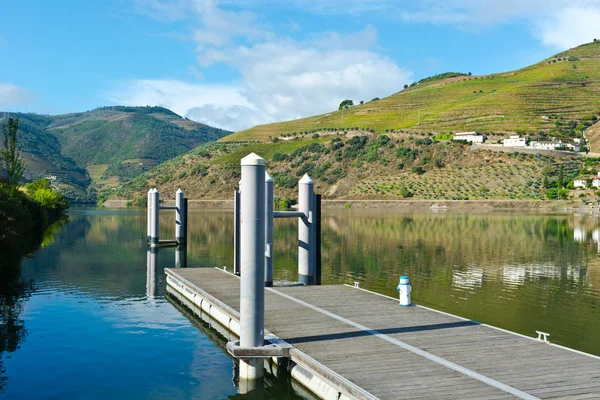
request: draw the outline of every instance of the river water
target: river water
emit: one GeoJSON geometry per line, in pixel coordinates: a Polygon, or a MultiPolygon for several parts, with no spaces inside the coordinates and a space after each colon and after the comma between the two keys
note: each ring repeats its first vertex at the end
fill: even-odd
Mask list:
{"type": "MultiPolygon", "coordinates": [[[[222,349],[224,343],[206,323],[184,316],[165,295],[164,268],[175,266],[175,249],[161,249],[157,257],[157,269],[148,268],[146,246],[146,217],[143,211],[73,208],[69,223],[45,239],[44,247],[21,263],[21,282],[0,286],[1,313],[0,346],[0,399],[36,399],[109,398],[114,399],[195,398],[199,399],[248,398],[238,393],[234,363],[222,349]]],[[[399,274],[411,276],[414,302],[531,336],[538,330],[550,333],[550,341],[600,356],[600,218],[594,215],[513,213],[470,213],[447,211],[414,213],[380,210],[325,210],[322,225],[323,284],[360,283],[361,287],[396,297],[399,274]]],[[[232,266],[233,220],[231,211],[190,211],[187,268],[232,266]]],[[[297,230],[295,221],[275,220],[275,280],[296,280],[297,230]]],[[[269,379],[261,399],[297,399],[294,390],[286,380],[269,379]]],[[[161,216],[161,239],[174,237],[174,216],[161,216]]]]}

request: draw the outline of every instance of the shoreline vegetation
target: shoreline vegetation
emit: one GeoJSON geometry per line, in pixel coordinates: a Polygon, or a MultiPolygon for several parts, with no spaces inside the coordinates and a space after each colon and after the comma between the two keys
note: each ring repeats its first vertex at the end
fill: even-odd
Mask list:
{"type": "Polygon", "coordinates": [[[1,126],[4,138],[3,146],[0,150],[0,260],[0,277],[5,283],[6,273],[18,279],[18,266],[22,257],[36,250],[44,241],[44,234],[51,225],[66,217],[69,203],[65,196],[51,186],[50,182],[44,178],[28,184],[22,184],[22,179],[24,168],[23,160],[17,140],[19,119],[10,118],[1,126]]]}
{"type": "Polygon", "coordinates": [[[68,201],[64,196],[52,187],[46,178],[22,185],[24,163],[17,140],[18,119],[8,118],[1,128],[4,137],[3,146],[0,150],[0,320],[3,324],[0,328],[0,394],[6,383],[7,377],[2,375],[5,371],[3,354],[16,351],[28,335],[21,317],[24,302],[35,288],[32,281],[27,281],[21,277],[21,259],[47,244],[52,242],[54,233],[61,228],[66,220],[68,201]]]}
{"type": "MultiPolygon", "coordinates": [[[[529,210],[550,211],[566,211],[585,208],[585,203],[579,200],[374,200],[340,199],[331,200],[323,199],[322,204],[323,208],[337,209],[341,208],[380,209],[409,210],[439,210],[450,209],[454,210],[493,211],[529,210]]],[[[217,208],[233,209],[233,199],[211,200],[205,200],[189,199],[189,209],[217,208]]],[[[106,200],[101,206],[108,208],[124,208],[135,207],[134,203],[130,200],[106,200]]],[[[163,205],[175,205],[174,200],[164,200],[163,205]]],[[[592,209],[592,206],[585,209],[592,209]]]]}

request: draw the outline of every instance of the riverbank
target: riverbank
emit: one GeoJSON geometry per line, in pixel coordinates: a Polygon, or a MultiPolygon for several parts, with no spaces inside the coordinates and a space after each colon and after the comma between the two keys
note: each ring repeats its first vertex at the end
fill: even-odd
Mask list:
{"type": "MultiPolygon", "coordinates": [[[[487,211],[502,210],[570,211],[575,210],[600,210],[599,206],[586,206],[582,201],[574,200],[322,200],[323,208],[379,208],[405,210],[442,210],[447,209],[487,211]]],[[[212,208],[233,209],[233,200],[195,200],[189,199],[189,209],[212,208]]],[[[107,208],[126,208],[131,202],[127,200],[108,200],[102,205],[107,208]]],[[[165,200],[163,205],[174,205],[174,200],[165,200]]]]}

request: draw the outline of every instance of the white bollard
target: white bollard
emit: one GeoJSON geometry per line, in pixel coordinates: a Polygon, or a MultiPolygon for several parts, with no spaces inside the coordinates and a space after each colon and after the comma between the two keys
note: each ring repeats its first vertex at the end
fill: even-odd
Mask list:
{"type": "Polygon", "coordinates": [[[396,289],[399,291],[400,306],[411,306],[411,294],[412,288],[408,276],[402,275],[404,276],[400,276],[399,283],[396,289]]]}
{"type": "Polygon", "coordinates": [[[179,244],[183,244],[186,240],[186,226],[187,222],[185,217],[186,215],[184,196],[184,192],[179,188],[176,193],[176,230],[176,239],[179,244]]]}
{"type": "Polygon", "coordinates": [[[159,197],[159,191],[155,187],[152,194],[152,213],[151,217],[150,244],[152,246],[159,246],[159,212],[160,208],[159,197]]]}
{"type": "Polygon", "coordinates": [[[269,287],[273,286],[273,233],[274,191],[274,179],[265,171],[265,241],[266,239],[265,248],[265,286],[269,287]]]}
{"type": "MultiPolygon", "coordinates": [[[[241,208],[240,258],[243,271],[240,280],[240,347],[257,347],[264,346],[264,300],[265,236],[265,160],[252,152],[241,160],[242,191],[240,204],[241,208]]],[[[250,359],[240,359],[239,368],[241,380],[250,380],[262,378],[264,374],[264,361],[260,358],[252,358],[250,359]]]]}
{"type": "Polygon", "coordinates": [[[313,222],[315,197],[314,194],[314,182],[306,173],[299,182],[298,211],[303,212],[306,216],[298,218],[298,278],[300,282],[309,285],[314,284],[314,279],[316,270],[315,243],[315,236],[316,232],[313,222]]]}
{"type": "Polygon", "coordinates": [[[151,205],[152,199],[152,189],[148,189],[150,190],[147,193],[147,239],[148,243],[150,240],[151,232],[151,228],[152,208],[152,203],[151,205]]]}

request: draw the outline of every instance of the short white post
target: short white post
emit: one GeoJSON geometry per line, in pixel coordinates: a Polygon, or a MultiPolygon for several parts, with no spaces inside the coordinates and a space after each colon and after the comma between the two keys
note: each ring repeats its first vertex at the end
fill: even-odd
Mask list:
{"type": "Polygon", "coordinates": [[[411,306],[411,294],[412,288],[408,276],[405,275],[401,276],[400,275],[399,284],[396,289],[400,292],[399,293],[400,306],[411,306]]]}
{"type": "Polygon", "coordinates": [[[153,190],[151,187],[147,193],[147,239],[148,243],[150,241],[151,231],[152,210],[152,196],[153,190]]]}
{"type": "Polygon", "coordinates": [[[159,212],[160,208],[159,195],[159,191],[155,187],[152,194],[152,214],[151,218],[150,245],[153,246],[159,246],[159,212]]]}
{"type": "Polygon", "coordinates": [[[314,193],[314,182],[306,173],[299,182],[298,211],[304,213],[304,217],[298,217],[298,276],[299,282],[309,285],[314,284],[314,280],[316,267],[316,258],[314,253],[315,249],[315,239],[316,231],[313,223],[315,198],[314,193]]]}
{"type": "Polygon", "coordinates": [[[179,188],[176,193],[176,239],[179,244],[185,243],[186,239],[186,223],[187,225],[186,217],[184,196],[184,192],[179,188]]]}
{"type": "Polygon", "coordinates": [[[265,226],[265,273],[264,277],[265,281],[265,286],[269,287],[273,286],[273,224],[274,202],[274,181],[268,172],[265,172],[265,219],[266,217],[265,226]]]}
{"type": "MultiPolygon", "coordinates": [[[[241,160],[242,189],[241,194],[241,222],[240,247],[242,272],[240,280],[240,347],[257,347],[264,346],[264,296],[265,240],[265,160],[252,152],[241,160]]],[[[262,378],[264,374],[264,361],[260,358],[253,358],[249,359],[240,359],[240,380],[250,380],[262,378]]]]}

